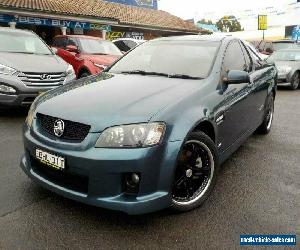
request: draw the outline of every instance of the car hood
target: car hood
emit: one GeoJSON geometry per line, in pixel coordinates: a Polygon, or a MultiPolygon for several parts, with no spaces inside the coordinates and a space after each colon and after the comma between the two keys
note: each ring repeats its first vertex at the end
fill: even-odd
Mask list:
{"type": "Polygon", "coordinates": [[[83,54],[82,53],[81,58],[86,59],[98,64],[109,66],[119,58],[120,58],[120,56],[106,55],[97,55],[83,54]]]}
{"type": "Polygon", "coordinates": [[[38,99],[35,104],[37,108],[36,112],[67,120],[74,121],[86,124],[91,125],[91,132],[99,132],[108,127],[117,125],[144,122],[147,122],[156,114],[161,110],[172,104],[178,104],[179,100],[192,93],[202,84],[197,80],[170,79],[162,77],[150,76],[112,74],[102,73],[102,74],[77,81],[49,91],[38,99]]]}
{"type": "Polygon", "coordinates": [[[300,67],[300,61],[275,61],[275,65],[277,68],[280,67],[292,67],[292,68],[296,67],[300,67]]]}
{"type": "Polygon", "coordinates": [[[24,72],[46,73],[50,73],[63,72],[67,70],[68,65],[62,59],[55,55],[44,55],[28,54],[16,53],[0,52],[0,64],[2,64],[13,68],[19,71],[24,72]]]}

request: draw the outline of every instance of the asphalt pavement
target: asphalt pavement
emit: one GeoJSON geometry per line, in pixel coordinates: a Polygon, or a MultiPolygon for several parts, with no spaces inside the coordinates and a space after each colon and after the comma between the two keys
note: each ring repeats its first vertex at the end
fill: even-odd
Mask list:
{"type": "MultiPolygon", "coordinates": [[[[24,109],[9,110],[0,113],[0,249],[240,249],[239,242],[239,234],[297,234],[298,246],[300,239],[300,90],[293,91],[283,89],[278,91],[275,106],[275,114],[273,128],[268,136],[254,135],[228,160],[223,164],[216,187],[211,196],[203,206],[188,213],[176,214],[166,210],[143,216],[129,216],[125,214],[84,205],[61,197],[46,190],[31,182],[19,167],[19,161],[23,151],[22,138],[22,127],[28,110],[24,109]]],[[[246,249],[255,249],[251,247],[246,249]]]]}

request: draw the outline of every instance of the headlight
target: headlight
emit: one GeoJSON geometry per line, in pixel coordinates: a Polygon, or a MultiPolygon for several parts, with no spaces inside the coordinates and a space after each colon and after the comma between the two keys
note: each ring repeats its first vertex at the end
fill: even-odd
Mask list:
{"type": "Polygon", "coordinates": [[[278,67],[278,73],[281,74],[288,74],[291,70],[292,68],[288,66],[286,67],[278,67]]]}
{"type": "Polygon", "coordinates": [[[104,70],[108,67],[105,65],[94,63],[95,66],[104,70]]]}
{"type": "Polygon", "coordinates": [[[152,146],[159,144],[164,134],[165,130],[165,124],[161,122],[157,122],[153,123],[147,123],[127,125],[112,127],[105,130],[100,136],[96,143],[96,147],[101,148],[138,148],[152,146]]]}
{"type": "Polygon", "coordinates": [[[10,67],[0,64],[0,74],[8,75],[12,75],[16,73],[18,71],[10,67]]]}
{"type": "Polygon", "coordinates": [[[16,90],[12,87],[8,87],[10,86],[0,84],[0,92],[5,93],[12,94],[16,93],[16,90]]]}
{"type": "Polygon", "coordinates": [[[33,102],[30,108],[26,119],[26,123],[29,128],[31,128],[33,121],[34,117],[35,105],[33,102]]]}
{"type": "Polygon", "coordinates": [[[73,66],[69,64],[67,70],[66,69],[66,74],[69,75],[75,74],[75,72],[73,66]]]}

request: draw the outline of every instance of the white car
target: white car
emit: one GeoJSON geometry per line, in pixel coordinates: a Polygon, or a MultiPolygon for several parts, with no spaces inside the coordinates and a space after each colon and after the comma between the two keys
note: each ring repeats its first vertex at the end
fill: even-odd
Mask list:
{"type": "Polygon", "coordinates": [[[122,52],[126,52],[147,41],[145,40],[140,39],[126,38],[120,38],[112,41],[122,52]]]}

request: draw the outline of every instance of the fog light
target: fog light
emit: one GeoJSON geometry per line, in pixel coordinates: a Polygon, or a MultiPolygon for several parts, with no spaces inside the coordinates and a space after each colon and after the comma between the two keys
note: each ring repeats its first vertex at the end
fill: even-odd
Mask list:
{"type": "Polygon", "coordinates": [[[134,172],[131,176],[131,179],[134,184],[138,184],[140,180],[139,176],[135,173],[134,172]]]}
{"type": "Polygon", "coordinates": [[[124,174],[124,180],[123,184],[124,189],[124,193],[128,195],[132,195],[136,196],[137,195],[139,191],[140,179],[140,174],[138,173],[128,173],[124,174]]]}
{"type": "Polygon", "coordinates": [[[6,85],[0,84],[0,92],[9,93],[9,94],[16,93],[16,90],[13,88],[6,85]]]}

